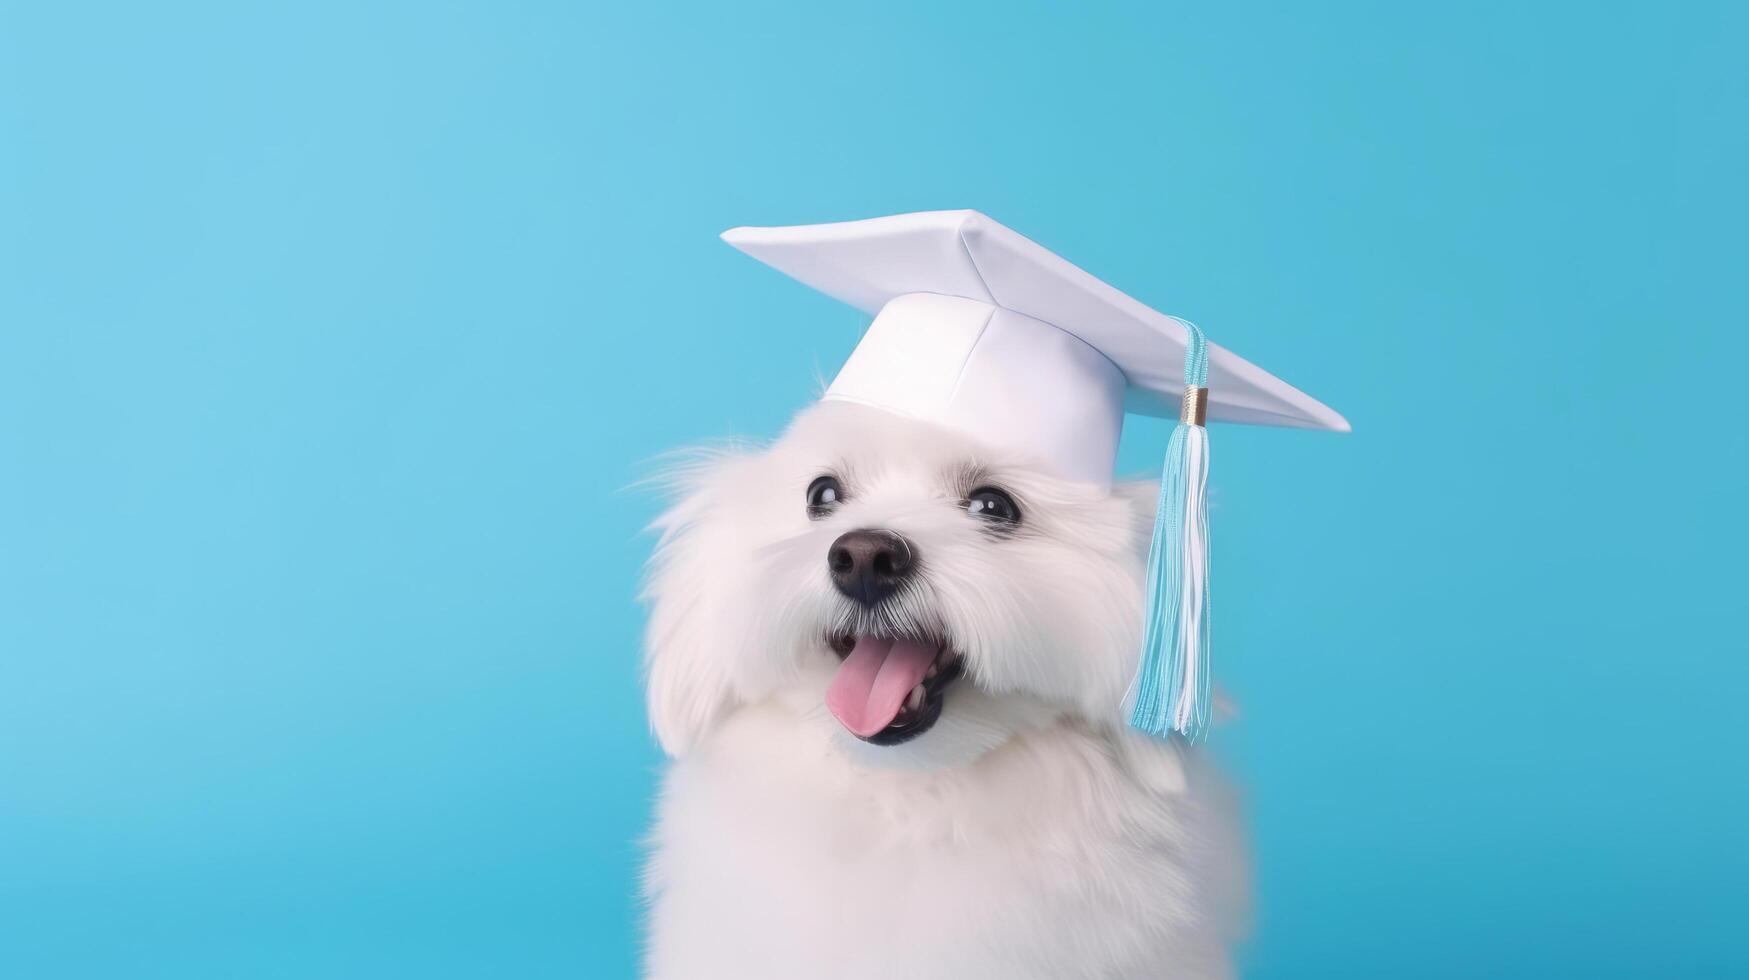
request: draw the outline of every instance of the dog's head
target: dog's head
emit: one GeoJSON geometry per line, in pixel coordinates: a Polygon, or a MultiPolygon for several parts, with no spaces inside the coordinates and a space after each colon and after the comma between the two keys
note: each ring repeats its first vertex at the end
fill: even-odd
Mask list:
{"type": "Polygon", "coordinates": [[[1096,725],[1116,725],[1138,642],[1143,559],[1152,518],[1152,487],[1122,484],[1110,491],[1054,479],[1023,457],[1012,457],[935,426],[846,402],[824,402],[806,411],[777,443],[763,452],[717,453],[677,473],[678,502],[656,523],[661,533],[647,595],[653,606],[647,641],[650,719],[665,749],[678,756],[738,706],[777,698],[795,707],[802,724],[827,726],[855,758],[868,764],[947,766],[966,763],[1017,734],[1069,716],[1096,725]]]}

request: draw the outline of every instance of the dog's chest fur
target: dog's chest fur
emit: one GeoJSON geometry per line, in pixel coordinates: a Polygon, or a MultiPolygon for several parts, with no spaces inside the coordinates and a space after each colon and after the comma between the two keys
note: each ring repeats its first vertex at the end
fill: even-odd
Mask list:
{"type": "Polygon", "coordinates": [[[1240,903],[1242,871],[1223,791],[1211,784],[1195,756],[1121,732],[1097,733],[1063,723],[1018,738],[968,767],[933,773],[871,771],[850,766],[833,744],[830,730],[770,703],[742,709],[671,769],[665,783],[647,878],[652,902],[647,968],[656,980],[913,977],[1022,978],[1225,976],[1240,903]]]}

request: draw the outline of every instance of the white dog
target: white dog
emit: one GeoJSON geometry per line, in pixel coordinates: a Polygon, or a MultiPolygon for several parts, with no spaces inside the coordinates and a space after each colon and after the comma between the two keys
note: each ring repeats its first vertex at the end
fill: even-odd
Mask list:
{"type": "Polygon", "coordinates": [[[650,581],[649,708],[655,732],[674,762],[665,779],[646,879],[651,908],[646,969],[657,980],[716,978],[1136,978],[1225,976],[1242,913],[1245,872],[1230,804],[1195,752],[1128,730],[1120,706],[1139,648],[1143,568],[1154,511],[1153,486],[1121,484],[1109,493],[1049,478],[1031,461],[987,450],[943,429],[844,401],[811,407],[768,451],[714,454],[679,474],[680,499],[664,517],[650,581]]]}

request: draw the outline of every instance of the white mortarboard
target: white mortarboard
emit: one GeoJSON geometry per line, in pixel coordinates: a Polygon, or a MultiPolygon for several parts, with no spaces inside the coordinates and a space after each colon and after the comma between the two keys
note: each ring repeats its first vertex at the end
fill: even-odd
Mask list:
{"type": "MultiPolygon", "coordinates": [[[[876,317],[867,332],[828,390],[825,398],[860,402],[953,428],[999,445],[1023,438],[1021,448],[1064,477],[1109,486],[1124,411],[1169,418],[1180,415],[1188,328],[1184,322],[1153,310],[1032,241],[975,211],[937,211],[818,225],[731,229],[722,236],[727,243],[805,284],[876,317]]],[[[1339,414],[1242,358],[1210,343],[1207,418],[1216,421],[1347,431],[1348,425],[1339,414]]]]}
{"type": "Polygon", "coordinates": [[[722,236],[730,245],[828,295],[874,315],[874,321],[823,397],[864,404],[941,425],[993,445],[1019,450],[1060,477],[1105,487],[1110,485],[1124,413],[1181,417],[1168,451],[1149,573],[1148,618],[1142,665],[1129,699],[1132,724],[1160,735],[1174,729],[1194,740],[1204,734],[1208,722],[1206,516],[1203,508],[1208,456],[1204,420],[1349,431],[1341,415],[1246,360],[1205,340],[1193,324],[1159,313],[1026,238],[976,211],[936,211],[818,225],[734,228],[722,236]]]}

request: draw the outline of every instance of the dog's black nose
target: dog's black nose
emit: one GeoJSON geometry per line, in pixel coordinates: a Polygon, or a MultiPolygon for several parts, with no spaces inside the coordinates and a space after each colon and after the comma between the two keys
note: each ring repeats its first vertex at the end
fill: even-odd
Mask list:
{"type": "Polygon", "coordinates": [[[872,607],[895,593],[916,567],[916,552],[908,540],[891,531],[863,529],[845,533],[836,540],[828,551],[828,565],[836,588],[845,596],[863,605],[872,607]]]}

